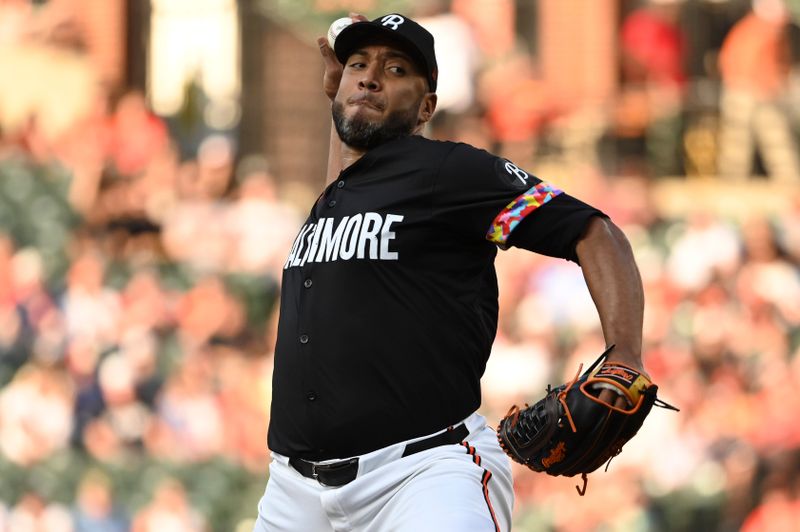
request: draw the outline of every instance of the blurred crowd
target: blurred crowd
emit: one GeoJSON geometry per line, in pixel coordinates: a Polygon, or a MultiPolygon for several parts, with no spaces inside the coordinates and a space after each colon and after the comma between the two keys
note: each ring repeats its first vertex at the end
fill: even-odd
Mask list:
{"type": "MultiPolygon", "coordinates": [[[[250,530],[270,460],[266,443],[278,290],[282,266],[315,189],[290,189],[263,156],[238,154],[234,137],[212,133],[187,155],[171,122],[153,113],[142,93],[132,90],[112,94],[99,87],[81,112],[55,123],[33,114],[0,112],[0,532],[172,532],[250,530]]],[[[545,477],[520,468],[516,472],[516,530],[798,530],[800,515],[800,331],[800,191],[781,210],[750,212],[748,202],[775,182],[797,182],[797,103],[790,30],[795,24],[775,1],[764,0],[739,13],[717,48],[706,82],[718,74],[717,107],[691,106],[704,86],[686,72],[679,2],[653,1],[629,12],[620,29],[622,90],[604,114],[559,100],[539,81],[527,51],[491,58],[494,44],[482,41],[479,26],[456,10],[420,12],[437,36],[457,82],[449,90],[442,77],[441,109],[429,135],[459,139],[502,153],[547,180],[546,171],[569,176],[563,188],[610,214],[632,241],[646,287],[645,363],[663,398],[682,411],[654,410],[643,430],[608,467],[590,476],[587,497],[578,498],[571,479],[545,477]],[[713,212],[698,205],[684,217],[661,211],[654,196],[659,175],[717,175],[741,187],[737,212],[713,212]]],[[[484,379],[483,414],[494,424],[512,404],[534,401],[549,383],[563,382],[603,349],[597,316],[576,265],[509,249],[497,257],[501,302],[500,330],[484,379]]],[[[0,24],[0,45],[16,39],[63,51],[64,39],[53,45],[51,32],[15,35],[16,24],[0,24]]],[[[0,110],[7,94],[0,80],[0,110]]],[[[694,193],[689,176],[683,194],[694,193]]]]}
{"type": "MultiPolygon", "coordinates": [[[[800,108],[800,4],[794,0],[634,0],[619,2],[619,26],[615,36],[614,61],[603,66],[617,70],[610,81],[579,53],[581,42],[559,37],[549,45],[517,20],[517,33],[511,40],[502,32],[503,22],[512,17],[499,1],[487,14],[487,4],[468,0],[418,2],[427,6],[418,10],[437,39],[437,51],[443,80],[434,125],[434,134],[489,146],[520,162],[555,159],[562,164],[589,164],[609,175],[643,175],[653,178],[672,176],[718,176],[735,182],[755,174],[795,183],[800,172],[800,108]],[[575,87],[566,87],[556,70],[573,71],[570,61],[585,61],[584,74],[573,75],[575,87]]],[[[539,5],[539,17],[550,16],[557,31],[576,32],[552,5],[521,0],[517,2],[517,16],[533,13],[539,5]]],[[[585,38],[600,49],[608,43],[594,34],[585,38]]],[[[605,12],[595,7],[598,18],[605,12]]],[[[610,25],[617,21],[602,19],[610,25]]]]}
{"type": "MultiPolygon", "coordinates": [[[[655,408],[642,431],[610,465],[607,473],[601,469],[589,477],[589,495],[579,501],[573,487],[578,481],[547,478],[521,469],[517,472],[515,490],[521,501],[519,521],[534,530],[596,530],[600,523],[612,530],[796,530],[800,521],[800,429],[794,419],[800,403],[800,196],[796,195],[793,209],[773,216],[754,214],[738,220],[698,211],[683,219],[661,219],[642,196],[639,210],[610,202],[605,208],[630,236],[644,280],[646,297],[644,361],[663,399],[679,406],[680,414],[655,408]]],[[[484,378],[484,406],[490,419],[499,419],[511,403],[520,404],[542,395],[548,383],[566,382],[577,372],[580,363],[589,364],[604,347],[591,301],[578,270],[571,265],[521,253],[503,253],[499,261],[504,321],[484,378]]],[[[609,183],[612,194],[622,187],[647,187],[624,181],[609,183]]]]}

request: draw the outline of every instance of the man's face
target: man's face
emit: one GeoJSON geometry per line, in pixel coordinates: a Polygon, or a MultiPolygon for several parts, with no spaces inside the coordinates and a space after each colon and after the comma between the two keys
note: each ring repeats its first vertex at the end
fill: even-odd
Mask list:
{"type": "Polygon", "coordinates": [[[436,95],[427,92],[427,82],[416,65],[407,54],[391,44],[371,44],[362,46],[353,52],[344,66],[342,78],[332,109],[335,126],[342,141],[349,146],[360,149],[370,149],[389,140],[412,134],[420,126],[429,120],[435,106],[436,95]]]}

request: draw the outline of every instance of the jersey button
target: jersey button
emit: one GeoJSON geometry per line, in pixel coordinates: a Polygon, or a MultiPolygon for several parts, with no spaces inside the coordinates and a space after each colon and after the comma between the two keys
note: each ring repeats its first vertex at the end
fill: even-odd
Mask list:
{"type": "Polygon", "coordinates": [[[336,204],[336,200],[331,200],[328,202],[328,206],[331,208],[335,206],[336,204]]]}
{"type": "Polygon", "coordinates": [[[342,180],[341,180],[337,182],[337,187],[341,189],[342,188],[345,186],[345,182],[342,180]]]}
{"type": "Polygon", "coordinates": [[[299,336],[300,343],[304,344],[308,343],[309,339],[309,336],[305,334],[303,334],[299,336]]]}
{"type": "Polygon", "coordinates": [[[306,396],[309,402],[310,401],[314,402],[317,398],[317,396],[316,393],[314,391],[309,391],[306,396]]]}
{"type": "Polygon", "coordinates": [[[313,282],[311,279],[306,279],[303,284],[305,288],[309,288],[312,286],[313,282]]]}

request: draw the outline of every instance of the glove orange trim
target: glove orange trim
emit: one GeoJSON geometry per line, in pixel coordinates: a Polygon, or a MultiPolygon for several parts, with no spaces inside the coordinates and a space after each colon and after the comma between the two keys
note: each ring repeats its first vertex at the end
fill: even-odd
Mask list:
{"type": "Polygon", "coordinates": [[[629,415],[638,412],[644,401],[644,395],[640,394],[638,402],[630,409],[622,409],[613,405],[600,400],[585,389],[587,385],[591,385],[593,382],[587,381],[580,386],[580,390],[591,400],[608,408],[614,411],[629,415]]]}
{"type": "Polygon", "coordinates": [[[675,410],[679,410],[656,397],[658,388],[644,372],[612,361],[603,363],[614,346],[612,345],[582,373],[584,366],[580,365],[576,374],[570,381],[556,388],[548,385],[545,396],[529,407],[512,406],[498,425],[497,437],[501,446],[511,459],[533,470],[555,476],[580,476],[582,481],[576,488],[580,495],[585,495],[588,483],[588,474],[605,464],[607,469],[612,458],[620,453],[624,445],[636,435],[653,406],[675,410]],[[615,400],[610,404],[600,400],[598,391],[600,387],[611,389],[626,399],[625,406],[614,407],[615,400]]]}
{"type": "Polygon", "coordinates": [[[581,374],[583,364],[581,363],[572,381],[567,384],[564,388],[558,395],[558,399],[564,408],[566,415],[572,429],[576,434],[577,428],[573,420],[570,410],[566,401],[567,393],[572,386],[577,382],[581,374]]]}

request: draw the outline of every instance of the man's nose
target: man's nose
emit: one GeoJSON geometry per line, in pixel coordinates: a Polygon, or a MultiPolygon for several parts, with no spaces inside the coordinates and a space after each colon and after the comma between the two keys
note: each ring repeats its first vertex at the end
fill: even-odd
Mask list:
{"type": "Polygon", "coordinates": [[[359,81],[359,89],[365,89],[371,91],[376,91],[380,89],[380,84],[375,73],[374,69],[370,68],[364,70],[361,78],[359,81]]]}

